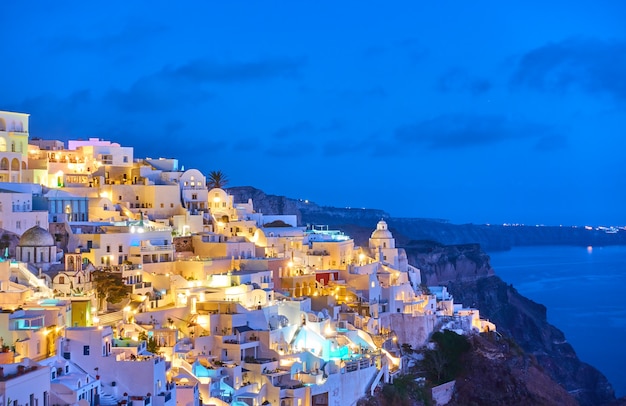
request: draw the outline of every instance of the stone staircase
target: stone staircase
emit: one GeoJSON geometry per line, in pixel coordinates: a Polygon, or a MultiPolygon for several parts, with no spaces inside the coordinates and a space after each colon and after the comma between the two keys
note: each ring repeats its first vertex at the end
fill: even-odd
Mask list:
{"type": "Polygon", "coordinates": [[[100,393],[100,406],[116,406],[119,404],[118,400],[111,395],[109,394],[102,393],[101,395],[100,393]]]}

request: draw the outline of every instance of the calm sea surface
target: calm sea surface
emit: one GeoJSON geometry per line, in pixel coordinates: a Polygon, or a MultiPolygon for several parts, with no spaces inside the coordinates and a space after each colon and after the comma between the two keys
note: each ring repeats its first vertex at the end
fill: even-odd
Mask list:
{"type": "Polygon", "coordinates": [[[612,384],[618,397],[626,395],[626,246],[604,247],[587,247],[550,246],[546,247],[519,247],[507,252],[489,253],[492,266],[498,276],[506,282],[512,284],[523,295],[547,307],[548,321],[564,332],[566,338],[574,348],[579,358],[600,370],[612,384]]]}

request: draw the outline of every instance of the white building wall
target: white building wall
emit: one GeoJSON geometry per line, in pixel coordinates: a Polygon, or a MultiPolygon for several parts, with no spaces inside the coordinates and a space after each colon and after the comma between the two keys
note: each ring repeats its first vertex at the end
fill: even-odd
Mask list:
{"type": "MultiPolygon", "coordinates": [[[[6,364],[0,366],[5,377],[13,375],[10,379],[0,380],[0,404],[5,405],[30,405],[32,398],[33,404],[44,406],[44,398],[49,399],[50,389],[50,371],[49,367],[38,366],[33,370],[29,367],[29,371],[17,376],[18,364],[6,364]]],[[[30,364],[25,361],[24,364],[30,364]]]]}

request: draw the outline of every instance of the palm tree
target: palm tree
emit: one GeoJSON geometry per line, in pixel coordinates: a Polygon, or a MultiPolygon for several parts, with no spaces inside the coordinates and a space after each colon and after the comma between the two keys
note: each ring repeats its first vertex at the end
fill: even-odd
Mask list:
{"type": "Polygon", "coordinates": [[[228,183],[228,179],[224,173],[220,170],[214,171],[209,172],[207,182],[207,186],[209,190],[215,188],[222,188],[228,183]]]}

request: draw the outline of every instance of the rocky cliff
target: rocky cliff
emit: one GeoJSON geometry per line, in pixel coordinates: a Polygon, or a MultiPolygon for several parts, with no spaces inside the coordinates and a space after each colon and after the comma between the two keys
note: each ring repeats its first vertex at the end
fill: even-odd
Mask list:
{"type": "Polygon", "coordinates": [[[605,376],[593,367],[579,360],[574,350],[561,331],[547,322],[546,307],[522,296],[512,286],[508,285],[495,275],[490,265],[488,256],[477,246],[444,246],[432,243],[408,244],[406,249],[409,262],[417,264],[422,271],[422,279],[429,284],[446,285],[456,301],[480,310],[481,316],[488,319],[496,324],[499,332],[514,339],[525,352],[533,356],[547,375],[573,395],[581,405],[603,405],[615,400],[614,391],[605,376]]]}
{"type": "Polygon", "coordinates": [[[520,350],[514,342],[501,338],[496,334],[487,336],[477,335],[470,338],[472,350],[465,354],[461,360],[464,366],[463,370],[456,380],[455,393],[449,406],[485,405],[495,406],[532,405],[547,405],[572,406],[579,404],[574,397],[563,388],[554,382],[533,356],[520,350]]]}

